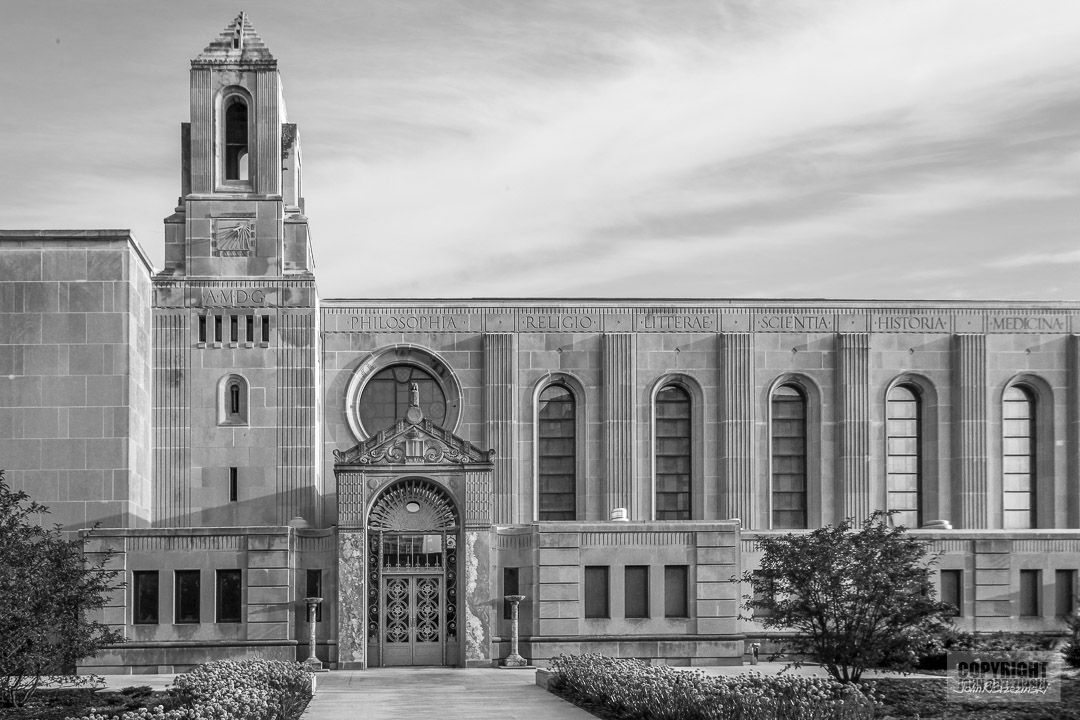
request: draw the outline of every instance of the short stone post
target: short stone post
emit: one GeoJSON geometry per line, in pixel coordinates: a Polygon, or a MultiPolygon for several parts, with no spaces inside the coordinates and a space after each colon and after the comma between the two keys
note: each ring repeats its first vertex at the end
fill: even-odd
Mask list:
{"type": "Polygon", "coordinates": [[[316,657],[316,612],[323,599],[320,597],[309,597],[304,599],[307,605],[309,630],[309,656],[304,662],[305,667],[312,672],[327,672],[321,661],[316,657]]]}
{"type": "Polygon", "coordinates": [[[528,661],[521,657],[518,650],[519,636],[518,620],[519,616],[518,611],[519,603],[526,598],[524,595],[506,595],[505,600],[511,603],[511,645],[510,654],[504,659],[504,666],[509,667],[524,667],[528,665],[528,661]]]}

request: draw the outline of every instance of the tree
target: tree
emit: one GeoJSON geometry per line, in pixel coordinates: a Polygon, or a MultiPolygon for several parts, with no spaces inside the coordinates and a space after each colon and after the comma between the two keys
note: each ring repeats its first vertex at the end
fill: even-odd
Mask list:
{"type": "Polygon", "coordinates": [[[889,513],[876,511],[856,529],[852,519],[806,533],[756,538],[763,555],[760,569],[744,572],[741,581],[752,586],[754,594],[744,596],[743,608],[753,612],[753,619],[766,628],[794,631],[783,650],[814,657],[835,679],[845,682],[857,682],[866,668],[911,670],[921,654],[929,650],[935,637],[950,624],[946,616],[953,608],[937,601],[930,573],[936,558],[928,557],[928,544],[908,536],[903,527],[890,527],[889,513]]]}
{"type": "Polygon", "coordinates": [[[105,568],[112,553],[104,553],[93,563],[86,563],[82,550],[83,539],[67,540],[58,524],[48,528],[39,522],[48,511],[46,507],[31,500],[27,492],[11,490],[0,469],[0,639],[0,704],[20,706],[37,690],[44,677],[66,675],[79,659],[93,655],[104,645],[123,641],[123,636],[105,624],[89,618],[88,614],[104,606],[110,593],[121,586],[112,584],[119,572],[105,568]]]}

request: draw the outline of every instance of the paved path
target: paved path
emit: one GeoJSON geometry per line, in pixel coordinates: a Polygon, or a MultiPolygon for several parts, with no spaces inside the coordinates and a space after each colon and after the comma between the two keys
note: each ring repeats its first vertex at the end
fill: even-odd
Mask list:
{"type": "Polygon", "coordinates": [[[527,718],[531,720],[596,720],[593,716],[535,685],[535,670],[418,668],[399,669],[394,668],[359,671],[333,671],[318,675],[318,689],[304,716],[304,720],[421,720],[431,718],[438,720],[505,720],[509,718],[527,718]]]}

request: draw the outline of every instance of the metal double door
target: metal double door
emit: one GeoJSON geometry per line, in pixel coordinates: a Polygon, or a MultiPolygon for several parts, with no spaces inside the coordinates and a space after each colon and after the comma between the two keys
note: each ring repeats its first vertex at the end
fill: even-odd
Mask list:
{"type": "Polygon", "coordinates": [[[381,582],[383,658],[383,666],[444,665],[443,651],[445,638],[445,601],[444,582],[442,574],[398,574],[382,574],[381,582]]]}

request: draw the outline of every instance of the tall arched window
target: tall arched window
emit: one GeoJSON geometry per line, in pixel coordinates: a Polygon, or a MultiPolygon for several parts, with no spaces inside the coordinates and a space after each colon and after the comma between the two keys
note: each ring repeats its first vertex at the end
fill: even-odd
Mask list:
{"type": "Polygon", "coordinates": [[[249,181],[248,164],[248,107],[243,98],[233,95],[226,100],[227,104],[225,111],[225,151],[224,155],[225,163],[225,180],[242,181],[249,181]]]}
{"type": "Polygon", "coordinates": [[[1006,389],[1003,395],[1002,418],[1003,446],[1003,496],[1004,528],[1009,529],[1032,528],[1036,526],[1036,448],[1035,421],[1036,399],[1031,390],[1024,385],[1012,385],[1006,389]]]}
{"type": "Polygon", "coordinates": [[[691,418],[691,396],[682,386],[670,384],[663,387],[657,394],[655,400],[655,515],[657,520],[691,520],[692,465],[691,418]]]}
{"type": "Polygon", "coordinates": [[[805,395],[795,385],[785,384],[774,389],[771,399],[771,518],[772,528],[797,529],[807,527],[807,405],[805,395]]]}
{"type": "Polygon", "coordinates": [[[899,511],[891,517],[895,524],[913,528],[921,526],[922,473],[921,400],[915,388],[901,384],[890,389],[887,398],[886,432],[887,442],[886,476],[887,480],[887,509],[899,511]]]}
{"type": "Polygon", "coordinates": [[[556,382],[544,388],[539,395],[537,411],[538,465],[538,520],[576,520],[576,400],[568,387],[556,382]]]}

